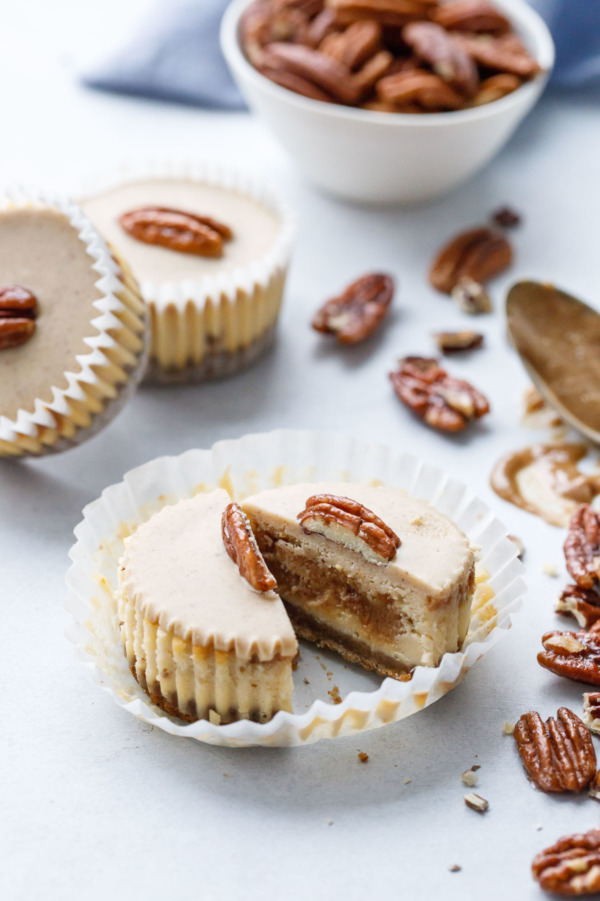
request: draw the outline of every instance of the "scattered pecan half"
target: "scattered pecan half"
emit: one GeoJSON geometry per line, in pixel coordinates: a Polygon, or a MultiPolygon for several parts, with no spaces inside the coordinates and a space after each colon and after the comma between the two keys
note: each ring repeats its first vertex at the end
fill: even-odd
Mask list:
{"type": "Polygon", "coordinates": [[[484,283],[499,274],[511,264],[514,255],[510,244],[502,232],[487,225],[462,232],[456,236],[441,249],[434,259],[429,272],[429,281],[438,291],[450,294],[461,278],[467,277],[478,283],[484,283]]]}
{"type": "Polygon", "coordinates": [[[19,285],[11,285],[7,286],[0,286],[0,351],[20,346],[30,339],[35,331],[38,308],[37,297],[28,289],[19,285]]]}
{"type": "Polygon", "coordinates": [[[472,97],[476,94],[479,83],[478,69],[473,60],[456,40],[452,38],[445,29],[433,22],[414,22],[404,27],[402,34],[404,41],[412,50],[416,58],[422,60],[432,68],[433,72],[465,96],[472,97]]]}
{"type": "Polygon", "coordinates": [[[441,431],[461,431],[469,424],[489,412],[489,404],[486,398],[466,381],[451,377],[440,367],[434,358],[408,357],[400,361],[400,369],[389,375],[398,398],[428,424],[441,431]]]}
{"type": "Polygon", "coordinates": [[[600,581],[600,516],[587,504],[582,504],[573,515],[570,521],[567,536],[564,543],[564,551],[567,569],[574,580],[580,587],[591,589],[600,581]]]}
{"type": "Polygon", "coordinates": [[[560,707],[556,718],[550,717],[544,722],[535,710],[521,716],[516,725],[514,735],[518,750],[529,777],[545,792],[579,792],[588,787],[596,772],[596,755],[589,732],[580,718],[566,707],[560,707]]]}
{"type": "Polygon", "coordinates": [[[588,692],[583,694],[583,721],[589,730],[600,735],[600,692],[588,692]]]}
{"type": "Polygon", "coordinates": [[[357,551],[370,560],[377,563],[386,563],[393,559],[401,542],[395,532],[380,519],[377,515],[360,503],[349,498],[325,494],[319,494],[308,498],[305,509],[299,513],[297,519],[306,532],[314,532],[357,551]]]}
{"type": "Polygon", "coordinates": [[[501,35],[510,32],[511,25],[508,19],[498,11],[494,5],[486,0],[454,0],[456,1],[437,6],[431,13],[431,19],[446,29],[467,32],[501,35]]]}
{"type": "Polygon", "coordinates": [[[260,592],[265,592],[277,589],[277,582],[269,570],[259,549],[247,516],[239,505],[231,502],[226,508],[222,516],[222,536],[225,548],[231,559],[236,563],[243,578],[256,590],[260,592]]]}
{"type": "Polygon", "coordinates": [[[595,829],[583,834],[576,834],[563,837],[554,844],[536,855],[532,864],[533,876],[543,890],[559,895],[568,896],[577,896],[594,894],[600,890],[600,829],[595,829]]]}
{"type": "Polygon", "coordinates": [[[451,295],[461,311],[469,315],[477,315],[491,312],[493,308],[488,292],[482,284],[467,276],[462,276],[451,291],[451,295]]]}
{"type": "Polygon", "coordinates": [[[233,236],[230,228],[212,218],[185,211],[162,207],[143,207],[123,213],[119,219],[119,223],[126,232],[139,241],[184,253],[210,257],[220,257],[223,251],[223,240],[230,240],[233,236]]]}
{"type": "Polygon", "coordinates": [[[589,589],[580,587],[576,584],[572,584],[565,587],[555,605],[555,612],[565,615],[573,616],[581,628],[588,629],[600,619],[600,591],[597,586],[589,589]]]}
{"type": "Polygon", "coordinates": [[[467,330],[453,332],[442,332],[434,333],[434,337],[440,351],[446,355],[450,355],[464,352],[479,348],[483,345],[484,337],[482,334],[467,330]]]}
{"type": "Polygon", "coordinates": [[[549,631],[542,636],[543,650],[537,656],[538,663],[555,674],[576,681],[600,686],[600,632],[593,628],[588,631],[573,632],[569,631],[549,631]]]}
{"type": "Polygon", "coordinates": [[[385,274],[373,273],[362,277],[350,284],[340,296],[328,300],[315,315],[311,324],[314,329],[322,333],[334,334],[341,344],[353,344],[365,339],[377,330],[388,311],[394,294],[394,280],[385,274]]]}

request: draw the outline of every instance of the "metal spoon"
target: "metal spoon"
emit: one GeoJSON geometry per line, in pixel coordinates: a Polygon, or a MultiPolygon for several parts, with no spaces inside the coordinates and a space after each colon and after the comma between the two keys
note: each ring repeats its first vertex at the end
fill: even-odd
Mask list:
{"type": "Polygon", "coordinates": [[[511,340],[532,380],[546,401],[555,408],[563,419],[595,443],[600,444],[600,314],[592,308],[575,297],[549,284],[530,281],[522,281],[515,284],[508,293],[506,304],[508,330],[511,340]]]}

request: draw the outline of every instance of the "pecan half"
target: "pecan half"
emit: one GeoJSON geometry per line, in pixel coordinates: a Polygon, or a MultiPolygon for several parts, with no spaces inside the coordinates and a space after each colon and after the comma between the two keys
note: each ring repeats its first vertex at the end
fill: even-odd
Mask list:
{"type": "Polygon", "coordinates": [[[600,619],[600,592],[597,586],[590,589],[583,588],[574,584],[565,587],[555,605],[555,612],[565,615],[573,616],[581,628],[588,629],[600,619]]]}
{"type": "Polygon", "coordinates": [[[337,20],[341,24],[348,24],[366,18],[371,18],[385,26],[402,26],[411,21],[426,18],[429,10],[432,6],[437,5],[438,0],[327,0],[327,7],[335,11],[337,20]]]}
{"type": "Polygon", "coordinates": [[[590,735],[583,722],[568,708],[560,707],[556,719],[550,717],[544,722],[535,710],[521,716],[516,725],[514,735],[518,750],[529,777],[545,792],[579,792],[588,787],[596,772],[596,755],[590,735]]]}
{"type": "Polygon", "coordinates": [[[265,45],[275,41],[287,41],[304,43],[309,40],[311,23],[307,11],[294,4],[284,4],[274,1],[257,0],[245,9],[240,20],[240,35],[246,54],[254,66],[262,66],[265,45]]]}
{"type": "Polygon", "coordinates": [[[582,504],[573,515],[570,521],[567,536],[564,543],[564,551],[567,569],[574,580],[580,587],[590,589],[600,581],[600,515],[595,512],[589,504],[582,504]]]}
{"type": "Polygon", "coordinates": [[[395,532],[380,519],[377,515],[360,503],[349,498],[325,494],[319,494],[308,498],[305,509],[299,513],[297,519],[305,531],[319,534],[335,542],[340,543],[360,553],[369,560],[378,563],[386,563],[393,559],[401,542],[395,532]]]}
{"type": "Polygon", "coordinates": [[[335,102],[333,97],[309,81],[291,72],[279,69],[275,69],[265,65],[259,65],[257,70],[270,80],[279,85],[303,96],[324,102],[335,102]]]}
{"type": "Polygon", "coordinates": [[[458,42],[451,37],[442,27],[432,22],[414,22],[404,27],[402,34],[405,42],[412,50],[416,57],[428,64],[437,75],[467,97],[471,97],[476,94],[479,83],[479,76],[475,63],[458,42]]]}
{"type": "Polygon", "coordinates": [[[461,431],[472,422],[489,412],[489,404],[486,398],[466,381],[451,377],[440,367],[435,359],[418,357],[408,357],[400,361],[400,369],[389,375],[398,398],[429,425],[441,431],[461,431]]]}
{"type": "Polygon", "coordinates": [[[259,549],[247,516],[239,505],[231,502],[226,508],[222,516],[222,536],[225,548],[231,559],[236,563],[243,578],[256,590],[260,592],[267,592],[277,589],[277,582],[269,570],[259,549]]]}
{"type": "Polygon", "coordinates": [[[462,232],[456,236],[441,249],[434,259],[429,272],[429,280],[432,286],[441,292],[450,294],[461,278],[467,277],[478,283],[484,283],[499,274],[511,264],[513,257],[512,248],[506,237],[500,231],[487,226],[483,226],[462,232]]]}
{"type": "Polygon", "coordinates": [[[600,632],[593,629],[589,631],[572,632],[568,631],[549,631],[542,636],[543,650],[537,656],[538,663],[555,674],[575,681],[600,686],[600,632]]]}
{"type": "Polygon", "coordinates": [[[315,315],[311,324],[315,330],[323,333],[334,334],[341,344],[353,344],[363,340],[375,332],[388,312],[394,293],[394,280],[385,274],[373,273],[362,277],[350,284],[340,296],[328,300],[315,315]]]}
{"type": "Polygon", "coordinates": [[[483,345],[484,335],[467,330],[453,332],[440,332],[433,334],[440,351],[446,355],[450,355],[464,352],[479,348],[483,345]]]}
{"type": "Polygon", "coordinates": [[[460,108],[464,102],[463,97],[452,87],[436,74],[420,69],[410,71],[405,71],[395,74],[387,75],[379,80],[376,87],[378,96],[382,101],[400,104],[413,101],[420,105],[423,109],[428,111],[455,110],[460,108]]]}
{"type": "Polygon", "coordinates": [[[478,106],[487,104],[503,98],[513,92],[523,84],[523,80],[516,75],[506,73],[502,73],[488,77],[482,81],[472,101],[472,106],[478,106]]]}
{"type": "Polygon", "coordinates": [[[382,30],[380,25],[372,20],[357,21],[341,32],[334,32],[327,34],[320,44],[318,50],[332,57],[345,65],[352,71],[356,70],[381,49],[381,42],[382,30]]]}
{"type": "Polygon", "coordinates": [[[462,276],[451,291],[451,295],[461,311],[469,315],[477,315],[491,312],[493,308],[488,292],[483,285],[468,276],[462,276]]]}
{"type": "Polygon", "coordinates": [[[322,52],[303,45],[276,42],[266,46],[263,61],[263,65],[274,71],[285,71],[300,77],[313,84],[341,103],[352,104],[359,100],[360,92],[352,81],[350,69],[344,64],[322,52]]]}
{"type": "Polygon", "coordinates": [[[212,218],[185,211],[162,207],[145,207],[129,211],[120,216],[119,223],[126,232],[139,241],[184,253],[212,257],[221,256],[223,251],[223,240],[230,240],[233,236],[230,228],[212,218]]]}
{"type": "Polygon", "coordinates": [[[600,890],[600,829],[595,829],[583,834],[576,834],[563,837],[554,844],[536,855],[532,864],[532,871],[534,878],[543,890],[560,895],[568,896],[594,894],[600,890]]]}
{"type": "Polygon", "coordinates": [[[28,289],[19,285],[11,285],[7,286],[0,286],[0,351],[17,347],[23,344],[31,338],[36,328],[36,318],[38,310],[37,297],[28,289]]]}
{"type": "Polygon", "coordinates": [[[525,79],[529,79],[533,77],[540,71],[540,67],[536,60],[532,57],[516,35],[509,34],[498,37],[493,37],[486,35],[475,36],[456,32],[452,32],[462,47],[473,59],[477,64],[487,69],[513,74],[525,79]]]}
{"type": "Polygon", "coordinates": [[[590,731],[600,734],[600,692],[588,692],[583,694],[583,721],[590,731]]]}
{"type": "Polygon", "coordinates": [[[447,3],[439,6],[432,10],[431,19],[446,29],[477,33],[485,33],[499,35],[508,33],[511,29],[511,25],[508,19],[498,11],[494,5],[486,0],[455,0],[455,2],[447,3]]]}

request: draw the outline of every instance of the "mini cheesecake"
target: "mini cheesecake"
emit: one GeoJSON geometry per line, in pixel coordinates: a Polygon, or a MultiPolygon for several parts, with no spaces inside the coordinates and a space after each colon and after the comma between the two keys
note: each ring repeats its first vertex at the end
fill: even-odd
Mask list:
{"type": "Polygon", "coordinates": [[[169,713],[188,721],[205,718],[222,725],[243,718],[265,723],[279,710],[291,710],[292,684],[292,662],[298,651],[295,635],[280,598],[274,590],[258,591],[244,578],[223,541],[222,517],[231,500],[225,491],[219,490],[164,507],[127,539],[120,567],[117,598],[123,645],[132,673],[153,702],[169,713]]]}
{"type": "Polygon", "coordinates": [[[437,666],[445,653],[459,650],[467,634],[474,586],[474,555],[467,538],[453,522],[426,503],[410,497],[403,491],[345,483],[296,485],[267,490],[242,502],[263,556],[276,581],[297,635],[337,652],[350,661],[387,676],[398,677],[418,665],[437,666]]]}

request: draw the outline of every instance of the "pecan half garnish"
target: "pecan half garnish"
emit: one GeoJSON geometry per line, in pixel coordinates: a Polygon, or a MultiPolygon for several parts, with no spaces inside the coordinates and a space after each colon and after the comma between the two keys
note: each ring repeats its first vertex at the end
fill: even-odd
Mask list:
{"type": "Polygon", "coordinates": [[[479,83],[478,71],[474,62],[458,42],[451,37],[443,28],[433,22],[414,22],[404,27],[401,35],[416,57],[430,66],[434,73],[467,97],[471,97],[476,94],[479,83]]]}
{"type": "Polygon", "coordinates": [[[465,352],[479,348],[483,345],[484,335],[468,330],[462,330],[455,332],[442,332],[434,333],[434,337],[440,351],[446,355],[450,355],[465,352]]]}
{"type": "Polygon", "coordinates": [[[230,503],[222,514],[222,535],[225,548],[229,556],[238,567],[241,575],[256,591],[263,592],[271,591],[277,589],[277,582],[269,570],[259,549],[248,518],[240,506],[235,503],[230,503]]]}
{"type": "Polygon", "coordinates": [[[545,792],[579,792],[588,787],[596,772],[596,755],[589,732],[580,718],[566,707],[560,707],[556,718],[550,717],[544,722],[535,710],[521,716],[516,725],[514,735],[518,750],[529,777],[545,792]]]}
{"type": "Polygon", "coordinates": [[[489,404],[485,396],[475,389],[468,382],[451,377],[440,367],[434,358],[408,357],[400,361],[400,369],[389,375],[398,398],[428,424],[439,430],[453,432],[463,430],[469,424],[489,412],[489,404]]]}
{"type": "Polygon", "coordinates": [[[583,721],[589,730],[600,735],[600,692],[586,692],[583,696],[583,721]]]}
{"type": "Polygon", "coordinates": [[[394,294],[394,282],[391,277],[377,272],[362,277],[350,284],[341,295],[327,301],[315,315],[311,323],[314,330],[324,333],[333,334],[341,344],[354,344],[367,338],[377,330],[388,311],[394,294]]]}
{"type": "Polygon", "coordinates": [[[536,855],[532,864],[532,871],[534,878],[543,890],[559,895],[568,896],[578,896],[600,892],[600,829],[594,829],[586,833],[570,835],[561,838],[554,844],[536,855]]]}
{"type": "Polygon", "coordinates": [[[501,35],[511,31],[510,21],[491,3],[486,0],[455,0],[455,2],[445,3],[432,10],[431,15],[432,20],[447,29],[468,32],[501,35]]]}
{"type": "Polygon", "coordinates": [[[549,631],[542,636],[543,650],[537,656],[538,663],[555,674],[576,681],[600,686],[600,633],[595,627],[588,631],[573,632],[569,631],[549,631]]]}
{"type": "Polygon", "coordinates": [[[349,498],[325,494],[319,494],[308,498],[305,509],[298,514],[298,520],[305,531],[319,534],[333,541],[344,545],[360,553],[368,560],[378,563],[386,563],[393,559],[401,542],[395,532],[380,519],[377,515],[360,503],[349,498]]]}
{"type": "Polygon", "coordinates": [[[462,278],[469,278],[478,283],[484,283],[499,274],[511,264],[513,257],[511,245],[501,231],[487,226],[468,230],[457,235],[438,252],[430,268],[429,281],[440,292],[450,294],[462,278]]]}
{"type": "Polygon", "coordinates": [[[7,286],[0,286],[0,351],[20,346],[30,339],[35,331],[38,308],[37,297],[28,289],[19,285],[11,285],[7,286]]]}
{"type": "Polygon", "coordinates": [[[146,207],[128,211],[120,216],[119,223],[126,232],[139,241],[184,253],[212,257],[220,257],[223,251],[223,240],[230,240],[233,236],[230,228],[212,218],[185,211],[162,207],[146,207]]]}
{"type": "Polygon", "coordinates": [[[600,515],[595,512],[589,504],[582,504],[573,515],[570,521],[567,536],[564,543],[564,551],[567,569],[574,580],[580,587],[590,589],[600,581],[600,515]]]}
{"type": "Polygon", "coordinates": [[[565,587],[555,605],[555,612],[574,617],[581,628],[588,629],[600,619],[600,591],[598,586],[588,589],[572,584],[565,587]]]}
{"type": "Polygon", "coordinates": [[[276,42],[266,46],[262,65],[274,71],[285,71],[297,76],[314,85],[335,100],[347,104],[358,102],[361,93],[352,80],[350,69],[346,65],[326,54],[305,45],[276,42]]]}

